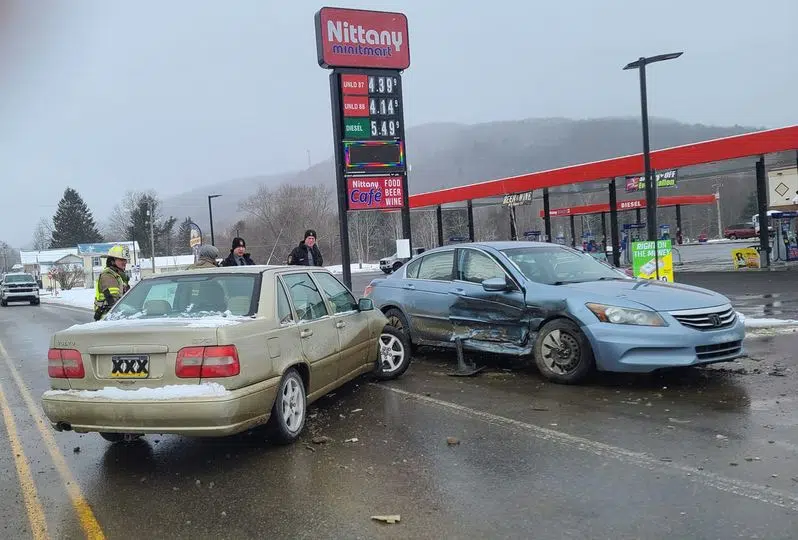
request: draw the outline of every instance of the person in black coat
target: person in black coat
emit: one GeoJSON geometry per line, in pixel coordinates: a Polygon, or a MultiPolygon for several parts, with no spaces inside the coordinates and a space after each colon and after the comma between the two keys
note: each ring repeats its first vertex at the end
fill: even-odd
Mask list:
{"type": "Polygon", "coordinates": [[[221,266],[224,267],[233,266],[256,265],[248,253],[246,251],[246,244],[243,238],[237,237],[233,239],[231,251],[227,258],[222,261],[221,266]]]}
{"type": "Polygon", "coordinates": [[[316,232],[311,229],[305,232],[304,240],[295,248],[292,251],[288,258],[287,264],[292,265],[317,266],[323,266],[323,258],[321,252],[316,244],[316,232]]]}

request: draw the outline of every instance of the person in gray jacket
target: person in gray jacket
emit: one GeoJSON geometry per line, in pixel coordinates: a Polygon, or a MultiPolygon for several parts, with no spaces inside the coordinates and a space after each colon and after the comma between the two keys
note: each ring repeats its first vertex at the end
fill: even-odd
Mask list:
{"type": "Polygon", "coordinates": [[[219,251],[215,246],[208,244],[202,244],[198,251],[198,261],[188,268],[190,270],[195,269],[218,268],[217,260],[219,257],[219,251]]]}

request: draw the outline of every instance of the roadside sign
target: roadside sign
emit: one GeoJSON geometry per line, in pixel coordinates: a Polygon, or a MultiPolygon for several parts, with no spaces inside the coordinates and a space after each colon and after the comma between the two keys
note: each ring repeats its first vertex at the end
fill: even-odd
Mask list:
{"type": "Polygon", "coordinates": [[[407,17],[401,13],[324,7],[315,14],[317,58],[320,67],[332,69],[329,77],[335,154],[338,208],[344,284],[351,287],[348,220],[347,213],[351,211],[400,209],[402,214],[402,236],[410,242],[411,236],[401,71],[410,66],[407,17]]]}
{"type": "Polygon", "coordinates": [[[746,268],[760,268],[760,256],[758,251],[754,248],[744,248],[740,249],[735,249],[731,251],[733,263],[735,269],[746,268]]]}
{"type": "Polygon", "coordinates": [[[643,279],[657,279],[657,268],[660,281],[674,282],[672,247],[672,240],[658,240],[656,246],[656,254],[658,257],[655,256],[655,246],[653,241],[632,242],[631,246],[633,271],[635,277],[643,279]]]}

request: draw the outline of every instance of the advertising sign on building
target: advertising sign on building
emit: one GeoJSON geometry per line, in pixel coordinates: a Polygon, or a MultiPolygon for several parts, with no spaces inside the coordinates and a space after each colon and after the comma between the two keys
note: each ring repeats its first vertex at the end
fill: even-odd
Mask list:
{"type": "Polygon", "coordinates": [[[369,210],[398,209],[402,208],[403,202],[402,177],[398,176],[374,176],[372,177],[348,177],[347,182],[347,197],[349,210],[369,210]]]}
{"type": "Polygon", "coordinates": [[[631,246],[633,270],[634,276],[641,279],[656,279],[659,274],[659,281],[674,282],[672,248],[672,244],[671,240],[661,240],[657,242],[655,253],[655,246],[653,241],[632,242],[631,246]]]}
{"type": "MultiPolygon", "coordinates": [[[[655,173],[655,180],[658,188],[669,188],[676,187],[677,175],[677,169],[666,171],[655,173]]],[[[626,192],[630,192],[645,191],[645,176],[643,175],[626,177],[626,192]]]]}

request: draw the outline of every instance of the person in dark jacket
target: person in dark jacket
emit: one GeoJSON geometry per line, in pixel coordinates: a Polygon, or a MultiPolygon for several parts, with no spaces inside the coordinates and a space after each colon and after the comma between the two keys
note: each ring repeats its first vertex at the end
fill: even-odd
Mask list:
{"type": "Polygon", "coordinates": [[[311,229],[305,232],[304,240],[295,248],[292,251],[288,258],[287,264],[292,265],[317,266],[323,266],[323,258],[321,252],[316,244],[316,232],[311,229]]]}
{"type": "Polygon", "coordinates": [[[251,259],[250,254],[246,252],[246,244],[243,238],[237,237],[233,239],[232,246],[230,253],[226,259],[221,263],[221,267],[236,266],[255,265],[254,261],[251,259]]]}

